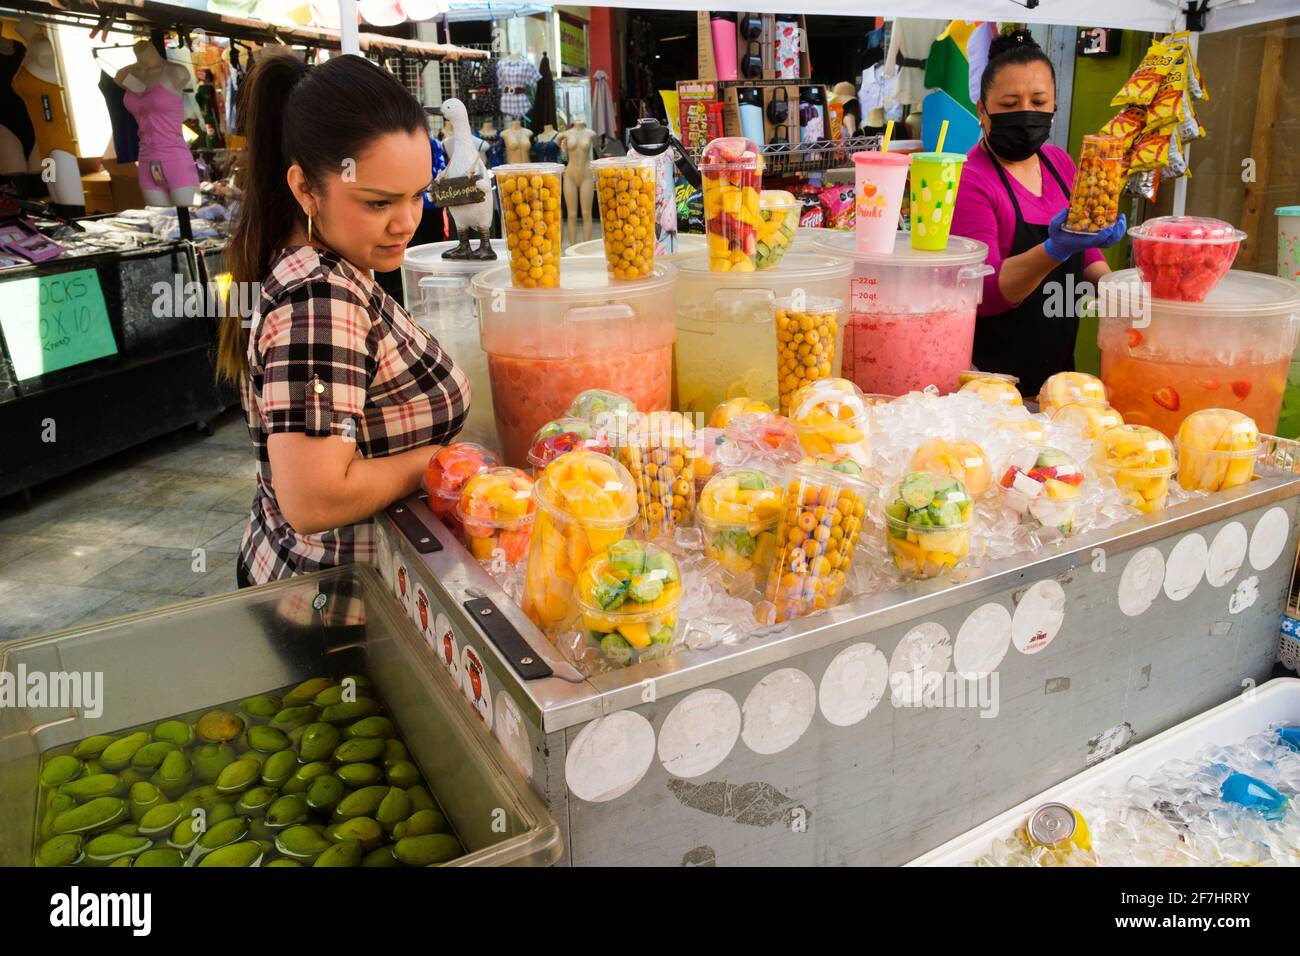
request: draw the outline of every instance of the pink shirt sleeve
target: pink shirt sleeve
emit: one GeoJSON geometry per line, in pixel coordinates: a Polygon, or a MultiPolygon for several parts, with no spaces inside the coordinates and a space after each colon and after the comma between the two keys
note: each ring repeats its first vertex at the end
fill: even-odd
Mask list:
{"type": "Polygon", "coordinates": [[[1006,197],[995,192],[992,187],[1002,191],[1001,185],[984,157],[975,157],[974,150],[963,173],[955,203],[951,233],[982,242],[989,248],[986,263],[995,270],[983,280],[983,296],[977,312],[978,316],[997,315],[1013,306],[1001,293],[998,286],[998,276],[1004,256],[1003,236],[1005,236],[1005,248],[1009,249],[1015,224],[1014,213],[1008,201],[998,202],[1006,197]]]}

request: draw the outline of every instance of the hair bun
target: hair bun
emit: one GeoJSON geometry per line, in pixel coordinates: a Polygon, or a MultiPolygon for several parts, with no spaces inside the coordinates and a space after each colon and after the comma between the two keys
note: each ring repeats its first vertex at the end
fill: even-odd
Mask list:
{"type": "Polygon", "coordinates": [[[990,43],[988,58],[990,62],[998,56],[1013,50],[1021,48],[1032,49],[1042,49],[1027,29],[1016,29],[1011,32],[998,35],[990,43]]]}

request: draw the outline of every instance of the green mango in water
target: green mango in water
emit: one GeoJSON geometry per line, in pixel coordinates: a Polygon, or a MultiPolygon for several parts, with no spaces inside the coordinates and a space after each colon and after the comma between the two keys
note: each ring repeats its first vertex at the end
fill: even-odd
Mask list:
{"type": "Polygon", "coordinates": [[[269,726],[286,732],[298,727],[303,726],[316,720],[318,715],[317,709],[308,704],[286,707],[279,711],[271,718],[269,726]]]}
{"type": "Polygon", "coordinates": [[[157,847],[148,849],[135,858],[134,867],[182,867],[184,863],[184,856],[179,850],[169,847],[157,847]]]}
{"type": "Polygon", "coordinates": [[[153,729],[153,736],[156,741],[170,742],[181,748],[188,747],[194,743],[196,735],[194,727],[186,721],[178,720],[168,720],[160,723],[153,729]]]}
{"type": "Polygon", "coordinates": [[[70,833],[88,833],[109,828],[116,825],[130,814],[126,801],[116,796],[104,796],[94,798],[83,804],[58,814],[52,822],[51,830],[54,835],[70,833]]]}
{"type": "Polygon", "coordinates": [[[98,758],[107,747],[117,739],[114,735],[94,735],[81,741],[74,746],[72,756],[81,759],[87,759],[98,758]]]}
{"type": "Polygon", "coordinates": [[[385,765],[395,762],[402,761],[409,761],[410,757],[409,753],[405,745],[400,740],[390,739],[385,742],[385,748],[383,756],[383,761],[385,765]]]}
{"type": "Polygon", "coordinates": [[[399,840],[406,837],[422,835],[447,831],[446,819],[438,809],[426,809],[414,812],[404,821],[400,822],[393,827],[392,832],[393,837],[399,840]]]}
{"type": "Polygon", "coordinates": [[[176,744],[166,741],[151,741],[137,750],[131,759],[131,766],[135,771],[151,773],[159,768],[168,754],[180,752],[176,744]]]}
{"type": "Polygon", "coordinates": [[[277,796],[275,789],[268,786],[258,786],[245,791],[240,797],[236,805],[236,809],[239,813],[252,817],[259,817],[263,815],[277,796]]]}
{"type": "Polygon", "coordinates": [[[403,789],[396,787],[390,787],[375,814],[375,818],[386,830],[391,831],[395,825],[407,819],[411,814],[411,804],[409,795],[403,789]]]}
{"type": "Polygon", "coordinates": [[[234,816],[228,819],[215,823],[210,822],[207,829],[198,839],[198,845],[201,850],[211,851],[244,839],[249,834],[249,820],[241,816],[234,816]]]}
{"type": "Polygon", "coordinates": [[[310,703],[319,694],[336,683],[333,679],[326,677],[314,677],[299,684],[284,696],[284,707],[295,707],[310,703]]]}
{"type": "Polygon", "coordinates": [[[272,754],[290,747],[289,738],[283,731],[273,727],[264,725],[258,725],[250,728],[247,734],[248,743],[252,750],[267,754],[272,754]]]}
{"type": "Polygon", "coordinates": [[[296,860],[280,858],[265,864],[265,868],[302,868],[303,864],[296,860]]]}
{"type": "Polygon", "coordinates": [[[192,759],[193,770],[196,778],[205,783],[213,783],[224,769],[236,759],[235,751],[230,745],[223,743],[217,744],[204,744],[195,750],[192,759]]]}
{"type": "Polygon", "coordinates": [[[261,777],[261,763],[256,760],[241,757],[223,769],[216,779],[215,784],[217,790],[223,794],[232,794],[241,792],[249,787],[261,777]]]}
{"type": "Polygon", "coordinates": [[[286,794],[303,793],[309,788],[311,781],[320,776],[331,772],[332,768],[330,764],[324,761],[316,761],[299,766],[290,778],[281,786],[281,792],[286,794]]]}
{"type": "Polygon", "coordinates": [[[463,851],[457,839],[453,836],[441,833],[435,833],[408,837],[399,840],[394,847],[394,854],[400,862],[412,866],[423,866],[447,862],[463,855],[463,851]]]}
{"type": "Polygon", "coordinates": [[[273,717],[284,706],[279,698],[272,695],[259,695],[247,698],[240,702],[239,709],[251,717],[263,720],[273,717]]]}
{"type": "Polygon", "coordinates": [[[437,809],[437,805],[427,788],[421,785],[407,787],[407,793],[411,798],[412,810],[417,812],[421,810],[432,809],[437,809]]]}
{"type": "Polygon", "coordinates": [[[80,835],[70,833],[55,836],[43,842],[36,852],[35,861],[38,867],[60,867],[74,865],[83,858],[83,839],[80,835]]]}
{"type": "Polygon", "coordinates": [[[344,737],[349,739],[357,737],[392,738],[396,732],[393,722],[388,717],[376,715],[361,719],[346,727],[343,732],[344,737]]]}
{"type": "Polygon", "coordinates": [[[346,793],[346,787],[341,779],[331,774],[316,777],[312,782],[306,793],[306,802],[311,809],[326,812],[332,811],[346,793]]]}
{"type": "Polygon", "coordinates": [[[385,741],[377,738],[356,738],[342,742],[333,752],[332,759],[337,763],[371,762],[381,758],[385,748],[385,741]]]}
{"type": "Polygon", "coordinates": [[[378,703],[371,698],[359,697],[353,701],[345,701],[325,707],[321,712],[321,719],[327,722],[342,725],[346,725],[375,714],[380,710],[378,703]]]}
{"type": "Polygon", "coordinates": [[[261,778],[264,785],[273,789],[277,789],[285,784],[294,774],[298,767],[297,756],[290,750],[284,750],[271,755],[261,766],[261,778]]]}
{"type": "Polygon", "coordinates": [[[99,762],[105,770],[112,772],[122,771],[129,766],[136,752],[150,742],[150,735],[146,732],[140,731],[118,739],[104,749],[99,756],[99,762]]]}
{"type": "Polygon", "coordinates": [[[333,842],[352,840],[359,842],[364,850],[371,850],[379,846],[385,839],[385,829],[373,818],[361,816],[352,818],[327,827],[324,835],[333,842]]]}
{"type": "Polygon", "coordinates": [[[196,865],[200,867],[253,867],[259,864],[265,853],[264,849],[261,844],[255,841],[246,841],[222,847],[207,854],[196,865]]]}
{"type": "Polygon", "coordinates": [[[364,855],[361,862],[361,867],[398,867],[402,865],[395,856],[392,846],[386,845],[372,850],[364,855]]]}
{"type": "Polygon", "coordinates": [[[78,758],[71,755],[61,755],[50,758],[45,764],[40,775],[41,783],[48,788],[52,789],[68,783],[74,780],[84,772],[84,763],[78,758]]]}
{"type": "Polygon", "coordinates": [[[178,802],[169,802],[156,805],[145,812],[137,823],[138,830],[141,834],[149,836],[158,836],[171,831],[188,813],[187,807],[178,802]]]}
{"type": "Polygon", "coordinates": [[[385,779],[389,785],[405,789],[419,784],[421,777],[419,770],[410,760],[395,760],[385,763],[385,779]]]}
{"type": "Polygon", "coordinates": [[[116,796],[126,791],[126,786],[121,777],[110,772],[88,776],[84,776],[62,785],[60,792],[78,801],[90,800],[99,797],[116,796]]]}
{"type": "Polygon", "coordinates": [[[85,860],[93,865],[106,865],[124,857],[133,857],[152,847],[152,840],[144,836],[131,836],[119,833],[106,833],[93,838],[84,845],[85,860]]]}
{"type": "Polygon", "coordinates": [[[337,822],[360,816],[374,816],[390,789],[385,786],[378,785],[364,787],[350,793],[341,800],[335,809],[332,819],[337,822]]]}
{"type": "Polygon", "coordinates": [[[296,825],[287,828],[276,836],[275,847],[280,853],[291,858],[301,860],[313,860],[334,845],[310,826],[296,825]]]}
{"type": "Polygon", "coordinates": [[[175,750],[166,755],[151,781],[170,798],[174,798],[185,790],[193,781],[195,775],[192,763],[185,751],[175,750]]]}
{"type": "Polygon", "coordinates": [[[342,736],[338,728],[331,724],[323,722],[316,722],[303,727],[298,746],[298,753],[301,760],[308,762],[328,759],[341,742],[342,736]]]}
{"type": "Polygon", "coordinates": [[[369,763],[351,763],[340,766],[335,770],[335,774],[351,789],[377,785],[384,781],[384,772],[380,767],[369,763]]]}
{"type": "Polygon", "coordinates": [[[360,865],[363,854],[362,846],[358,841],[349,840],[334,845],[320,854],[312,865],[316,867],[356,867],[360,865]]]}
{"type": "Polygon", "coordinates": [[[309,808],[307,797],[303,794],[285,794],[274,800],[266,810],[265,822],[268,827],[275,828],[281,828],[305,822],[309,813],[309,808]]]}
{"type": "Polygon", "coordinates": [[[130,789],[128,795],[129,812],[132,820],[138,824],[148,810],[164,802],[164,796],[157,786],[149,782],[140,782],[133,785],[130,789]]]}

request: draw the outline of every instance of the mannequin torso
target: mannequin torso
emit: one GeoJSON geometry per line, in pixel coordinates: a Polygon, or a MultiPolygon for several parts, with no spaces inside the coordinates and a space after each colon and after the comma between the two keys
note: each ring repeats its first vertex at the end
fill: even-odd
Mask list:
{"type": "Polygon", "coordinates": [[[184,67],[168,62],[148,40],[135,43],[136,62],[119,71],[113,80],[125,90],[124,103],[137,121],[139,129],[139,180],[146,202],[151,205],[192,205],[199,180],[192,157],[180,130],[185,111],[181,91],[189,80],[189,71],[184,67]]]}
{"type": "Polygon", "coordinates": [[[594,179],[591,167],[591,150],[596,134],[579,121],[557,137],[557,141],[567,156],[567,162],[563,185],[568,212],[569,243],[577,243],[578,211],[581,205],[583,228],[583,241],[591,240],[591,217],[594,192],[594,179]]]}
{"type": "MultiPolygon", "coordinates": [[[[26,112],[34,134],[35,145],[30,149],[25,166],[29,171],[40,168],[42,159],[55,165],[51,175],[46,179],[51,197],[58,203],[66,205],[84,205],[85,200],[76,158],[80,150],[73,134],[54,46],[38,23],[25,16],[16,27],[26,46],[25,55],[11,82],[12,90],[26,106],[26,112]]],[[[10,155],[5,165],[13,165],[16,159],[10,155]]],[[[12,48],[15,52],[20,44],[13,44],[12,48]]]]}
{"type": "Polygon", "coordinates": [[[511,126],[502,135],[505,142],[507,162],[512,164],[525,163],[529,161],[529,153],[532,136],[531,131],[523,127],[518,119],[512,121],[511,126]]]}

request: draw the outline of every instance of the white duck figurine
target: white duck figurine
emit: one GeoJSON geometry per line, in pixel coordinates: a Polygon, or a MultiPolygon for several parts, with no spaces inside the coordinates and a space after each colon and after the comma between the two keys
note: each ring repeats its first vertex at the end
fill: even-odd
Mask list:
{"type": "Polygon", "coordinates": [[[493,191],[490,177],[479,150],[477,141],[472,135],[465,106],[458,98],[444,100],[441,110],[444,119],[450,123],[451,131],[446,168],[438,174],[437,180],[476,176],[476,184],[483,192],[484,198],[480,202],[447,207],[456,226],[458,245],[442,255],[449,259],[493,259],[497,257],[489,238],[493,215],[493,191]],[[470,237],[479,239],[478,249],[470,250],[470,237]]]}

